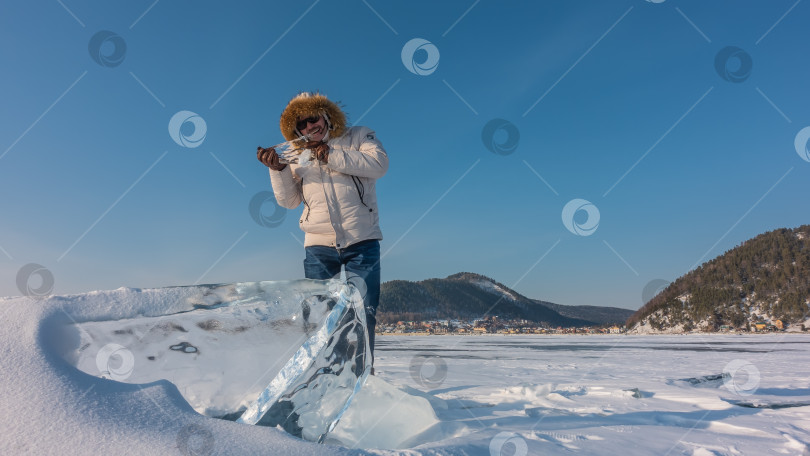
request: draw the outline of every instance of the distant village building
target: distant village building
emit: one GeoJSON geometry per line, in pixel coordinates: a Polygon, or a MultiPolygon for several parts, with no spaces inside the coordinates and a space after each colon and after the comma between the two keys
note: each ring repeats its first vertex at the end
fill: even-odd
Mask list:
{"type": "Polygon", "coordinates": [[[498,334],[507,335],[540,334],[620,334],[625,332],[626,328],[615,325],[611,328],[591,326],[550,328],[548,322],[534,322],[524,319],[503,319],[496,316],[489,316],[472,320],[451,320],[447,319],[422,321],[399,321],[376,325],[376,334],[385,335],[477,335],[498,334]]]}

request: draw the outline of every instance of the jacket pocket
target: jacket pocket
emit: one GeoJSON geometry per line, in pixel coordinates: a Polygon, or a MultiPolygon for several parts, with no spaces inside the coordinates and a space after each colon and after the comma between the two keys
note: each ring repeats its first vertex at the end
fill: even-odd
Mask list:
{"type": "Polygon", "coordinates": [[[365,196],[365,186],[361,178],[352,175],[351,178],[356,190],[359,197],[360,202],[369,212],[373,212],[373,209],[366,203],[364,198],[365,196]]]}

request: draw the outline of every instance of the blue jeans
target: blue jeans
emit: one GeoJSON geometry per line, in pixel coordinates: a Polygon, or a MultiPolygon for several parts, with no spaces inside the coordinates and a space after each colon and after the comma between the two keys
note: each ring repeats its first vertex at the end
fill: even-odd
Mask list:
{"type": "Polygon", "coordinates": [[[304,262],[305,278],[324,280],[340,276],[341,266],[345,267],[347,281],[352,283],[363,293],[370,348],[373,363],[374,337],[374,332],[376,324],[376,312],[379,304],[380,288],[380,245],[378,240],[366,240],[341,249],[325,246],[311,246],[305,248],[306,256],[304,262]]]}

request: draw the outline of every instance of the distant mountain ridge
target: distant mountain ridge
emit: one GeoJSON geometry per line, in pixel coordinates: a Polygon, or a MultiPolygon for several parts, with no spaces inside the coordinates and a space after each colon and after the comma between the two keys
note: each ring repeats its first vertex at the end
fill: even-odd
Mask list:
{"type": "Polygon", "coordinates": [[[784,325],[804,323],[810,312],[810,224],[793,229],[782,228],[756,236],[679,278],[637,311],[627,322],[627,326],[637,332],[686,332],[696,330],[713,331],[725,326],[744,330],[759,322],[780,323],[784,325]]]}
{"type": "Polygon", "coordinates": [[[378,319],[382,324],[401,320],[418,321],[441,319],[457,319],[466,320],[494,316],[504,319],[522,319],[554,327],[571,327],[603,325],[621,323],[632,314],[632,310],[608,307],[584,306],[567,306],[529,298],[488,277],[476,273],[460,272],[443,279],[435,278],[415,282],[398,280],[382,283],[378,319]]]}

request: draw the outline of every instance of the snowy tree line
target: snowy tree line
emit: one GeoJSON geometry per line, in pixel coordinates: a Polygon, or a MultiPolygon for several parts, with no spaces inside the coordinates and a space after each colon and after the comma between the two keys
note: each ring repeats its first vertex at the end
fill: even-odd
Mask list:
{"type": "Polygon", "coordinates": [[[808,315],[808,301],[810,297],[810,225],[804,225],[795,229],[780,229],[765,233],[747,241],[679,278],[647,303],[627,320],[628,327],[636,324],[647,318],[655,329],[682,324],[685,331],[693,330],[698,322],[708,322],[707,330],[717,330],[723,325],[741,328],[763,316],[781,320],[785,323],[796,323],[804,320],[808,315]]]}

